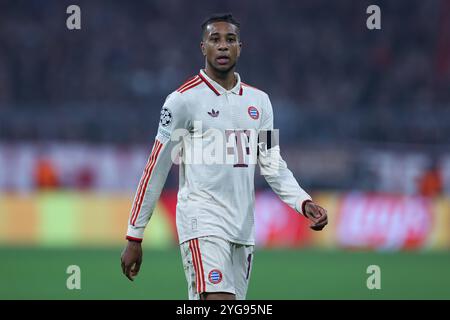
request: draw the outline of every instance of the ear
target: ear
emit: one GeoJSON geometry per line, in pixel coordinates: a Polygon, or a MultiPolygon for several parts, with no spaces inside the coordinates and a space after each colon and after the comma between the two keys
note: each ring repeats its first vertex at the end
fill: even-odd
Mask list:
{"type": "Polygon", "coordinates": [[[206,56],[206,49],[203,41],[201,41],[200,44],[200,46],[203,56],[206,56]]]}
{"type": "Polygon", "coordinates": [[[240,56],[242,48],[242,42],[239,42],[239,48],[237,54],[238,58],[240,56]]]}

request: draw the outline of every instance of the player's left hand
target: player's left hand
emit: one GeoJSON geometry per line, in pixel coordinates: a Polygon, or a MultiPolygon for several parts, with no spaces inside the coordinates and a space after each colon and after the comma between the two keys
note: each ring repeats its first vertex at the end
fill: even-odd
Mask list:
{"type": "Polygon", "coordinates": [[[319,231],[323,229],[328,223],[327,211],[325,209],[318,205],[312,202],[307,202],[305,206],[305,215],[306,215],[308,219],[312,221],[310,228],[315,231],[319,231]]]}

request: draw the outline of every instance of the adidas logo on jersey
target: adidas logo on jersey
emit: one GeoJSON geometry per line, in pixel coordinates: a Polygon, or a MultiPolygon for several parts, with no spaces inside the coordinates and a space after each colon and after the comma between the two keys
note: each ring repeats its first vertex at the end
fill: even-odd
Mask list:
{"type": "Polygon", "coordinates": [[[211,112],[208,112],[208,114],[212,117],[217,117],[219,115],[219,111],[215,111],[213,108],[211,112]]]}

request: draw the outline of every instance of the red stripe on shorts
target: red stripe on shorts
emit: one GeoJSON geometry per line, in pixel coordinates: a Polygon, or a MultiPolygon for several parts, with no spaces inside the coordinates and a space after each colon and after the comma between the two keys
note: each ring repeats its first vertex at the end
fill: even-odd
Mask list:
{"type": "Polygon", "coordinates": [[[195,243],[194,247],[197,251],[199,260],[200,274],[200,293],[204,292],[206,291],[206,287],[204,275],[204,270],[201,255],[200,248],[199,244],[198,239],[194,239],[194,243],[195,243]]]}
{"type": "Polygon", "coordinates": [[[196,277],[196,289],[198,293],[200,293],[199,278],[198,262],[197,258],[197,254],[193,246],[193,240],[189,240],[189,248],[191,252],[192,260],[196,277]]]}

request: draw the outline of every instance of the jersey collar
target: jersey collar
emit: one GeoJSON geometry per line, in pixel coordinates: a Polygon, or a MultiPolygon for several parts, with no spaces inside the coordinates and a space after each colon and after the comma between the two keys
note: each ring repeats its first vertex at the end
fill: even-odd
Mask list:
{"type": "Polygon", "coordinates": [[[236,84],[232,89],[228,90],[224,88],[219,84],[213,80],[208,76],[207,75],[203,69],[201,69],[199,75],[199,76],[212,91],[218,96],[227,92],[231,92],[238,95],[242,95],[242,89],[240,76],[239,74],[235,72],[234,74],[237,80],[236,84]]]}

